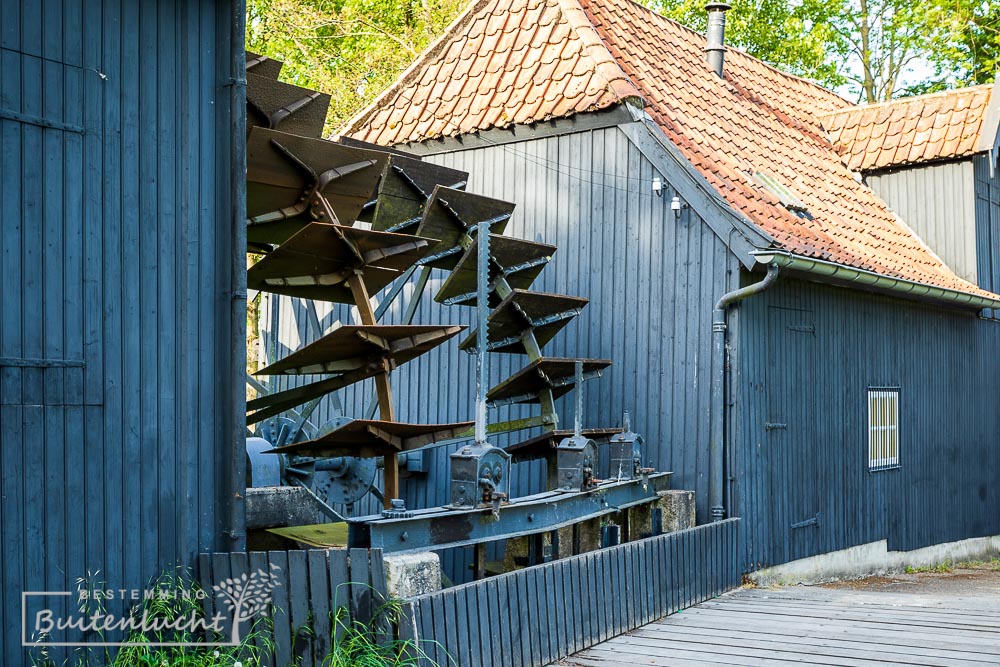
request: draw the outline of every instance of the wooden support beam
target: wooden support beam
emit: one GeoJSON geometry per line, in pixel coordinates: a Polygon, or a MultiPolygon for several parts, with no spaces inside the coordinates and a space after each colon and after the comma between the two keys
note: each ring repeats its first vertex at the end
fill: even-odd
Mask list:
{"type": "Polygon", "coordinates": [[[528,536],[528,565],[533,566],[541,564],[545,562],[544,555],[544,543],[545,533],[539,533],[534,535],[528,536]]]}
{"type": "MultiPolygon", "coordinates": [[[[349,286],[354,297],[362,324],[367,325],[376,325],[376,319],[366,287],[360,273],[356,272],[348,280],[349,286]]],[[[385,364],[385,371],[374,377],[378,401],[380,419],[386,421],[395,421],[394,411],[389,373],[389,365],[385,364]]],[[[392,499],[399,497],[399,474],[398,463],[396,454],[384,456],[384,487],[383,492],[385,509],[390,508],[392,499]]]]}
{"type": "Polygon", "coordinates": [[[485,578],[486,572],[486,549],[487,543],[480,543],[475,545],[473,549],[474,553],[473,570],[473,579],[477,581],[485,578]]]}

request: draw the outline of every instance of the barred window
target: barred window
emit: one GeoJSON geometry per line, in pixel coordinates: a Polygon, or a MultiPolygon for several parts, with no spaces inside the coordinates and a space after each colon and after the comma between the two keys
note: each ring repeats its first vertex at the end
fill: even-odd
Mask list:
{"type": "Polygon", "coordinates": [[[898,388],[870,388],[867,393],[868,399],[868,435],[869,471],[882,470],[899,466],[899,397],[900,393],[898,388]]]}

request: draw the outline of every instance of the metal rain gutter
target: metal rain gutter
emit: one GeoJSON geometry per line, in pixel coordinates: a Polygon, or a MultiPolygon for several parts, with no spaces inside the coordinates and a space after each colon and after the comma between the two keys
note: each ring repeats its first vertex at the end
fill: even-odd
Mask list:
{"type": "Polygon", "coordinates": [[[763,264],[777,266],[823,278],[832,278],[864,285],[899,294],[936,300],[976,309],[1000,309],[1000,298],[991,298],[927,284],[883,275],[823,260],[804,257],[784,251],[774,250],[760,250],[751,253],[757,261],[763,264]]]}

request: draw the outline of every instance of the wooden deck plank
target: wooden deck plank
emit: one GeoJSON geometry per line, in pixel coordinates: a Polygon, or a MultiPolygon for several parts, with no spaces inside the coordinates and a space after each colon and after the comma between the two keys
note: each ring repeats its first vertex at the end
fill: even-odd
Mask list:
{"type": "MultiPolygon", "coordinates": [[[[776,665],[802,665],[802,660],[788,660],[780,658],[744,657],[704,650],[680,650],[672,648],[666,649],[656,655],[645,647],[636,647],[620,643],[612,645],[606,644],[600,646],[607,648],[597,648],[589,650],[584,653],[587,657],[603,657],[611,665],[643,665],[673,667],[680,665],[696,664],[700,661],[718,664],[747,666],[752,667],[770,667],[776,665]]],[[[817,664],[831,664],[829,663],[813,663],[817,664]]],[[[564,664],[573,664],[571,661],[564,664]]]]}
{"type": "Polygon", "coordinates": [[[987,597],[963,599],[945,596],[863,592],[823,589],[766,590],[743,589],[671,615],[564,659],[559,665],[579,667],[602,667],[613,665],[835,665],[843,667],[885,665],[914,665],[922,667],[984,667],[1000,663],[1000,599],[987,597]]]}
{"type": "MultiPolygon", "coordinates": [[[[679,639],[649,638],[632,635],[621,637],[623,643],[612,643],[606,646],[620,652],[634,652],[640,655],[655,657],[675,655],[684,652],[703,652],[715,655],[725,655],[735,660],[759,658],[766,661],[780,660],[849,667],[871,663],[889,665],[913,665],[942,664],[911,661],[907,656],[885,654],[878,652],[858,652],[862,655],[836,655],[829,651],[823,649],[812,651],[800,646],[793,650],[782,644],[772,644],[764,647],[732,646],[713,642],[710,636],[702,636],[701,641],[693,642],[679,639]]],[[[977,662],[976,665],[988,665],[991,663],[977,662]]],[[[950,667],[953,663],[943,663],[950,667]]]]}
{"type": "MultiPolygon", "coordinates": [[[[881,622],[903,625],[923,625],[933,621],[935,627],[944,628],[986,630],[996,628],[996,618],[983,617],[974,619],[958,616],[952,612],[920,615],[910,613],[905,609],[870,609],[863,606],[840,606],[820,604],[806,605],[793,605],[782,600],[780,607],[782,614],[805,618],[824,618],[849,620],[864,619],[877,619],[881,622]]],[[[713,600],[708,601],[698,608],[708,610],[722,610],[735,613],[766,614],[776,613],[775,603],[758,603],[713,600]]]]}
{"type": "Polygon", "coordinates": [[[943,642],[992,647],[1000,650],[1000,644],[995,636],[991,636],[985,633],[976,633],[959,635],[939,632],[927,626],[915,626],[902,629],[898,627],[888,627],[857,622],[828,622],[823,619],[815,619],[811,621],[793,621],[783,618],[773,619],[748,617],[744,620],[726,616],[712,617],[716,626],[729,627],[740,625],[750,628],[755,627],[772,626],[778,628],[795,629],[807,631],[821,631],[831,635],[848,634],[868,637],[890,643],[904,643],[915,636],[929,642],[943,642]]]}
{"type": "MultiPolygon", "coordinates": [[[[880,652],[888,655],[887,660],[895,660],[891,654],[903,655],[920,664],[942,665],[949,666],[957,659],[986,664],[995,664],[988,654],[957,650],[947,650],[938,648],[903,646],[869,642],[853,638],[841,639],[784,633],[718,629],[712,629],[711,636],[713,642],[721,645],[763,648],[779,643],[788,646],[825,647],[833,651],[847,650],[861,652],[880,652]],[[919,655],[914,653],[914,648],[919,648],[919,655]]],[[[673,624],[669,628],[656,623],[633,632],[634,636],[648,637],[689,638],[696,643],[701,643],[707,636],[703,629],[673,624]]]]}
{"type": "MultiPolygon", "coordinates": [[[[914,635],[909,636],[867,632],[860,629],[853,629],[849,626],[832,629],[818,624],[792,626],[780,623],[755,623],[749,622],[741,626],[741,630],[749,632],[765,632],[781,636],[787,636],[797,632],[794,636],[840,638],[841,636],[877,644],[884,644],[917,648],[941,648],[979,652],[985,652],[990,655],[995,654],[997,647],[993,645],[984,645],[971,642],[951,642],[938,637],[932,638],[921,637],[914,635]]],[[[720,619],[704,618],[700,620],[688,618],[671,618],[669,624],[659,621],[665,625],[679,625],[700,629],[707,632],[730,629],[735,629],[730,619],[720,619]]]]}
{"type": "Polygon", "coordinates": [[[897,593],[893,592],[845,591],[812,587],[796,587],[792,589],[741,589],[737,595],[728,596],[735,600],[752,600],[756,599],[793,601],[815,603],[823,602],[832,604],[876,606],[886,608],[898,608],[902,606],[918,609],[949,609],[977,615],[990,615],[1000,608],[1000,598],[984,596],[962,598],[955,596],[921,596],[903,592],[897,593]]]}
{"type": "MultiPolygon", "coordinates": [[[[590,657],[590,652],[566,659],[568,661],[558,664],[576,667],[604,667],[620,665],[620,661],[616,661],[614,656],[607,656],[607,659],[600,657],[590,657]]],[[[684,662],[684,666],[692,666],[696,667],[704,665],[723,665],[727,664],[724,659],[716,660],[697,660],[689,659],[684,662]]],[[[649,664],[651,663],[635,662],[634,664],[649,664]]]]}
{"type": "Polygon", "coordinates": [[[864,594],[856,596],[846,596],[838,598],[799,596],[766,596],[760,595],[735,597],[724,600],[731,604],[748,604],[769,603],[777,599],[787,606],[811,607],[817,605],[844,608],[859,608],[904,611],[908,613],[934,613],[945,610],[958,615],[973,618],[994,618],[1000,609],[1000,605],[989,598],[969,598],[967,603],[962,600],[944,600],[938,597],[926,597],[912,594],[906,595],[897,594],[884,598],[864,594]]]}
{"type": "MultiPolygon", "coordinates": [[[[829,603],[800,600],[779,600],[779,604],[788,611],[801,610],[829,609],[832,613],[853,612],[867,612],[888,614],[903,618],[910,618],[914,620],[939,619],[944,615],[953,622],[961,622],[969,624],[991,624],[1000,614],[1000,609],[992,610],[982,614],[977,614],[966,610],[946,607],[885,605],[829,603]]],[[[740,600],[726,601],[722,599],[715,602],[723,602],[734,609],[743,608],[751,609],[760,604],[774,604],[774,601],[756,600],[740,600]]]]}
{"type": "MultiPolygon", "coordinates": [[[[927,641],[955,643],[971,646],[994,647],[1000,649],[1000,637],[986,633],[967,633],[959,636],[945,632],[936,632],[934,628],[923,626],[918,628],[890,629],[873,624],[830,621],[826,622],[818,619],[796,621],[789,617],[771,615],[770,623],[772,627],[785,628],[789,630],[799,629],[811,632],[822,632],[826,635],[851,635],[862,633],[893,643],[904,641],[918,635],[927,641]]],[[[741,624],[749,629],[765,625],[768,621],[761,619],[754,619],[751,615],[736,616],[720,613],[709,616],[696,612],[683,614],[688,618],[702,618],[714,621],[716,626],[730,628],[741,624]]]]}
{"type": "MultiPolygon", "coordinates": [[[[861,615],[877,618],[886,618],[918,624],[932,622],[939,627],[950,627],[991,629],[996,627],[997,615],[974,616],[965,616],[961,612],[950,610],[944,612],[939,609],[916,610],[906,607],[884,607],[874,608],[863,605],[825,604],[781,600],[781,609],[802,616],[833,615],[839,618],[861,615]],[[947,626],[940,625],[945,615],[947,626]]],[[[705,603],[704,608],[710,609],[715,607],[748,611],[752,613],[760,610],[773,608],[774,604],[744,600],[714,600],[705,603]]]]}
{"type": "MultiPolygon", "coordinates": [[[[783,613],[780,608],[770,611],[740,612],[727,609],[703,609],[696,607],[683,613],[694,616],[710,614],[736,621],[746,618],[755,623],[765,619],[790,623],[807,623],[819,622],[831,626],[870,629],[875,629],[893,633],[907,633],[919,628],[928,635],[936,635],[945,638],[974,637],[983,633],[979,630],[965,629],[954,627],[940,627],[948,624],[944,621],[933,625],[908,622],[898,622],[891,619],[868,618],[862,615],[838,618],[820,615],[798,615],[791,613],[783,613]]],[[[993,640],[1000,646],[1000,635],[993,640]]]]}

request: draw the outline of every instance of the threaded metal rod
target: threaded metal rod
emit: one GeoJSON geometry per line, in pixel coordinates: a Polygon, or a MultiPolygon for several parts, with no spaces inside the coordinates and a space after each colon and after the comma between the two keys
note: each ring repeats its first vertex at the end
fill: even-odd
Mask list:
{"type": "Polygon", "coordinates": [[[489,264],[490,260],[489,247],[490,234],[489,221],[483,221],[477,225],[477,305],[478,329],[476,392],[475,441],[481,444],[486,444],[487,423],[486,386],[488,379],[488,362],[487,353],[488,349],[489,279],[489,264]]]}

